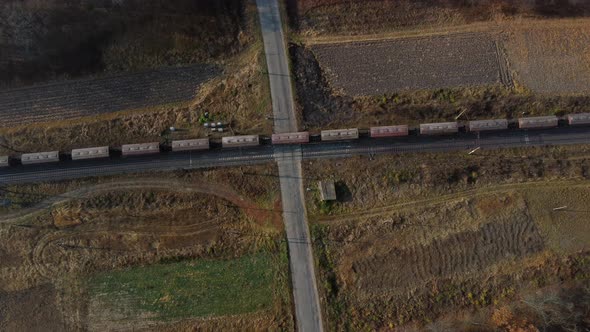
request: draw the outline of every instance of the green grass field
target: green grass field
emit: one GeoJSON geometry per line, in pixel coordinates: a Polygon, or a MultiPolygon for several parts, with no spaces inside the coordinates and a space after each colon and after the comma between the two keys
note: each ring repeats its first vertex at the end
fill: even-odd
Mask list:
{"type": "Polygon", "coordinates": [[[273,308],[277,286],[274,278],[275,272],[272,255],[267,253],[258,253],[230,260],[196,260],[152,265],[98,274],[89,279],[87,285],[91,298],[115,310],[128,312],[145,313],[159,320],[171,320],[192,317],[204,317],[243,314],[273,308]]]}

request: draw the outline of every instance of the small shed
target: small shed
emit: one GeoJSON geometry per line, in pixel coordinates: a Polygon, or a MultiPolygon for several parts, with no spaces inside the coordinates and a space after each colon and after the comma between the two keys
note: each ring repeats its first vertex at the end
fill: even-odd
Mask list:
{"type": "Polygon", "coordinates": [[[318,181],[318,186],[320,190],[320,197],[322,201],[333,201],[337,199],[336,194],[334,181],[318,181]]]}

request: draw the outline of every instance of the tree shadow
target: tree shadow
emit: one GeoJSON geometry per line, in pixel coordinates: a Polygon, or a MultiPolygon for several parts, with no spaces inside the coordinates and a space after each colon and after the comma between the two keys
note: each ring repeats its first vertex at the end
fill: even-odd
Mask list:
{"type": "Polygon", "coordinates": [[[353,201],[353,197],[352,193],[346,183],[342,181],[339,181],[335,183],[335,189],[336,193],[337,201],[342,203],[347,202],[353,201]]]}

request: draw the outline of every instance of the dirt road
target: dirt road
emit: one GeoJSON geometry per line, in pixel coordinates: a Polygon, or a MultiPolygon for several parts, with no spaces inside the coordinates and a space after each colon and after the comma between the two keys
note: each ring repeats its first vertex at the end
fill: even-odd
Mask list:
{"type": "Polygon", "coordinates": [[[93,196],[103,193],[110,193],[114,191],[147,190],[155,190],[170,191],[184,193],[199,193],[216,196],[227,200],[234,205],[243,210],[243,212],[253,219],[261,223],[271,220],[275,226],[281,227],[281,222],[277,219],[278,214],[270,210],[263,210],[257,207],[255,203],[241,196],[232,189],[221,184],[205,182],[199,183],[188,183],[183,181],[144,179],[135,179],[131,181],[119,181],[88,186],[59,195],[50,197],[35,206],[8,215],[0,216],[0,223],[16,223],[28,218],[47,209],[70,201],[87,198],[93,196]]]}

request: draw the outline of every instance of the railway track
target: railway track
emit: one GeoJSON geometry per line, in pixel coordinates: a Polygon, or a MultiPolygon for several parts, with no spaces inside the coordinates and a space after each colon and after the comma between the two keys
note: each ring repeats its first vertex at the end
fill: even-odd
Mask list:
{"type": "MultiPolygon", "coordinates": [[[[122,158],[70,161],[52,164],[32,165],[0,168],[0,185],[55,181],[97,176],[109,176],[133,173],[184,170],[204,168],[223,167],[269,163],[291,158],[291,156],[275,152],[286,147],[266,145],[245,148],[209,150],[194,152],[165,153],[153,155],[122,158]]],[[[477,134],[465,133],[447,136],[436,136],[432,137],[414,136],[379,139],[362,138],[354,141],[334,142],[321,142],[299,145],[296,153],[302,160],[342,158],[354,156],[365,156],[369,158],[382,154],[464,151],[468,152],[478,147],[483,150],[509,148],[585,144],[590,144],[590,127],[564,127],[558,128],[531,130],[515,130],[477,134]]]]}

